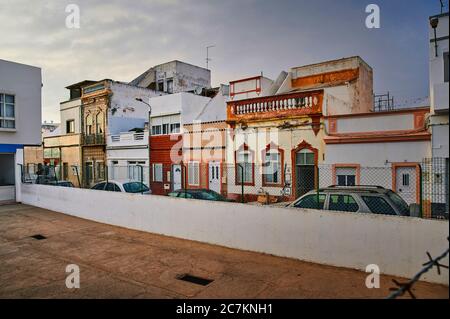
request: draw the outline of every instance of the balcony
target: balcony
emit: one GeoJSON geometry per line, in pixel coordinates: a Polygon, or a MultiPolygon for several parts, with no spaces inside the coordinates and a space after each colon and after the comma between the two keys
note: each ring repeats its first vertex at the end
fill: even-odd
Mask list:
{"type": "Polygon", "coordinates": [[[105,137],[103,134],[92,134],[90,135],[83,135],[83,145],[104,145],[106,144],[105,137]]]}
{"type": "Polygon", "coordinates": [[[108,135],[107,140],[107,144],[108,148],[123,147],[129,147],[148,146],[148,131],[143,132],[126,132],[114,135],[108,135]]]}
{"type": "Polygon", "coordinates": [[[252,121],[274,119],[280,119],[288,117],[302,116],[307,115],[321,114],[322,110],[323,93],[322,89],[317,91],[303,92],[264,97],[228,102],[227,111],[227,122],[252,121]]]}

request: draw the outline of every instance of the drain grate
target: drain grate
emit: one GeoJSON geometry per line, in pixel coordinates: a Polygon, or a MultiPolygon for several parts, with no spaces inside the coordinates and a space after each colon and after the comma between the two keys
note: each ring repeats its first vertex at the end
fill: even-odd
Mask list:
{"type": "Polygon", "coordinates": [[[206,286],[214,281],[214,280],[203,278],[187,274],[185,274],[177,277],[178,280],[180,280],[192,283],[199,285],[206,286]]]}
{"type": "Polygon", "coordinates": [[[37,240],[43,240],[48,238],[40,234],[37,234],[30,237],[33,238],[37,240]]]}

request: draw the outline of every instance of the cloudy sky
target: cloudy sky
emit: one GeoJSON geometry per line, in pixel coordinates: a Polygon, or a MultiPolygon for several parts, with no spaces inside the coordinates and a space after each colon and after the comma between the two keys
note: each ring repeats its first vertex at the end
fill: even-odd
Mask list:
{"type": "Polygon", "coordinates": [[[248,76],[258,75],[262,70],[266,76],[274,78],[283,70],[296,66],[349,56],[359,55],[373,67],[376,93],[392,92],[398,103],[403,104],[428,95],[428,16],[440,13],[439,0],[320,0],[316,1],[304,0],[112,0],[0,0],[0,58],[38,66],[43,69],[43,120],[59,121],[59,102],[67,99],[68,93],[63,87],[82,80],[110,78],[121,81],[129,81],[153,65],[176,59],[205,66],[206,45],[217,45],[211,51],[211,67],[213,85],[248,76]],[[367,29],[365,7],[372,2],[381,7],[381,29],[367,29]],[[66,29],[66,5],[76,3],[81,11],[81,29],[66,29]]]}

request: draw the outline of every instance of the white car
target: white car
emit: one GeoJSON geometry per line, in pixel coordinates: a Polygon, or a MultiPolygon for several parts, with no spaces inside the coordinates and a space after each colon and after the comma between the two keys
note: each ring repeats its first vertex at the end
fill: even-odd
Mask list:
{"type": "Polygon", "coordinates": [[[109,181],[104,181],[97,183],[90,189],[106,191],[121,192],[140,194],[151,194],[151,192],[147,185],[138,181],[128,180],[107,180],[109,181]]]}

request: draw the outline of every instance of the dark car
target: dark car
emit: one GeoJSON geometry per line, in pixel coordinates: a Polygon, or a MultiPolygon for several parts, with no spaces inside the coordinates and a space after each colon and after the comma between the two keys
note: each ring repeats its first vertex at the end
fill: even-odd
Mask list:
{"type": "Polygon", "coordinates": [[[180,190],[174,191],[168,194],[168,196],[172,197],[183,198],[194,199],[214,201],[230,202],[234,202],[234,201],[226,198],[220,194],[214,191],[206,189],[182,189],[180,190]]]}

